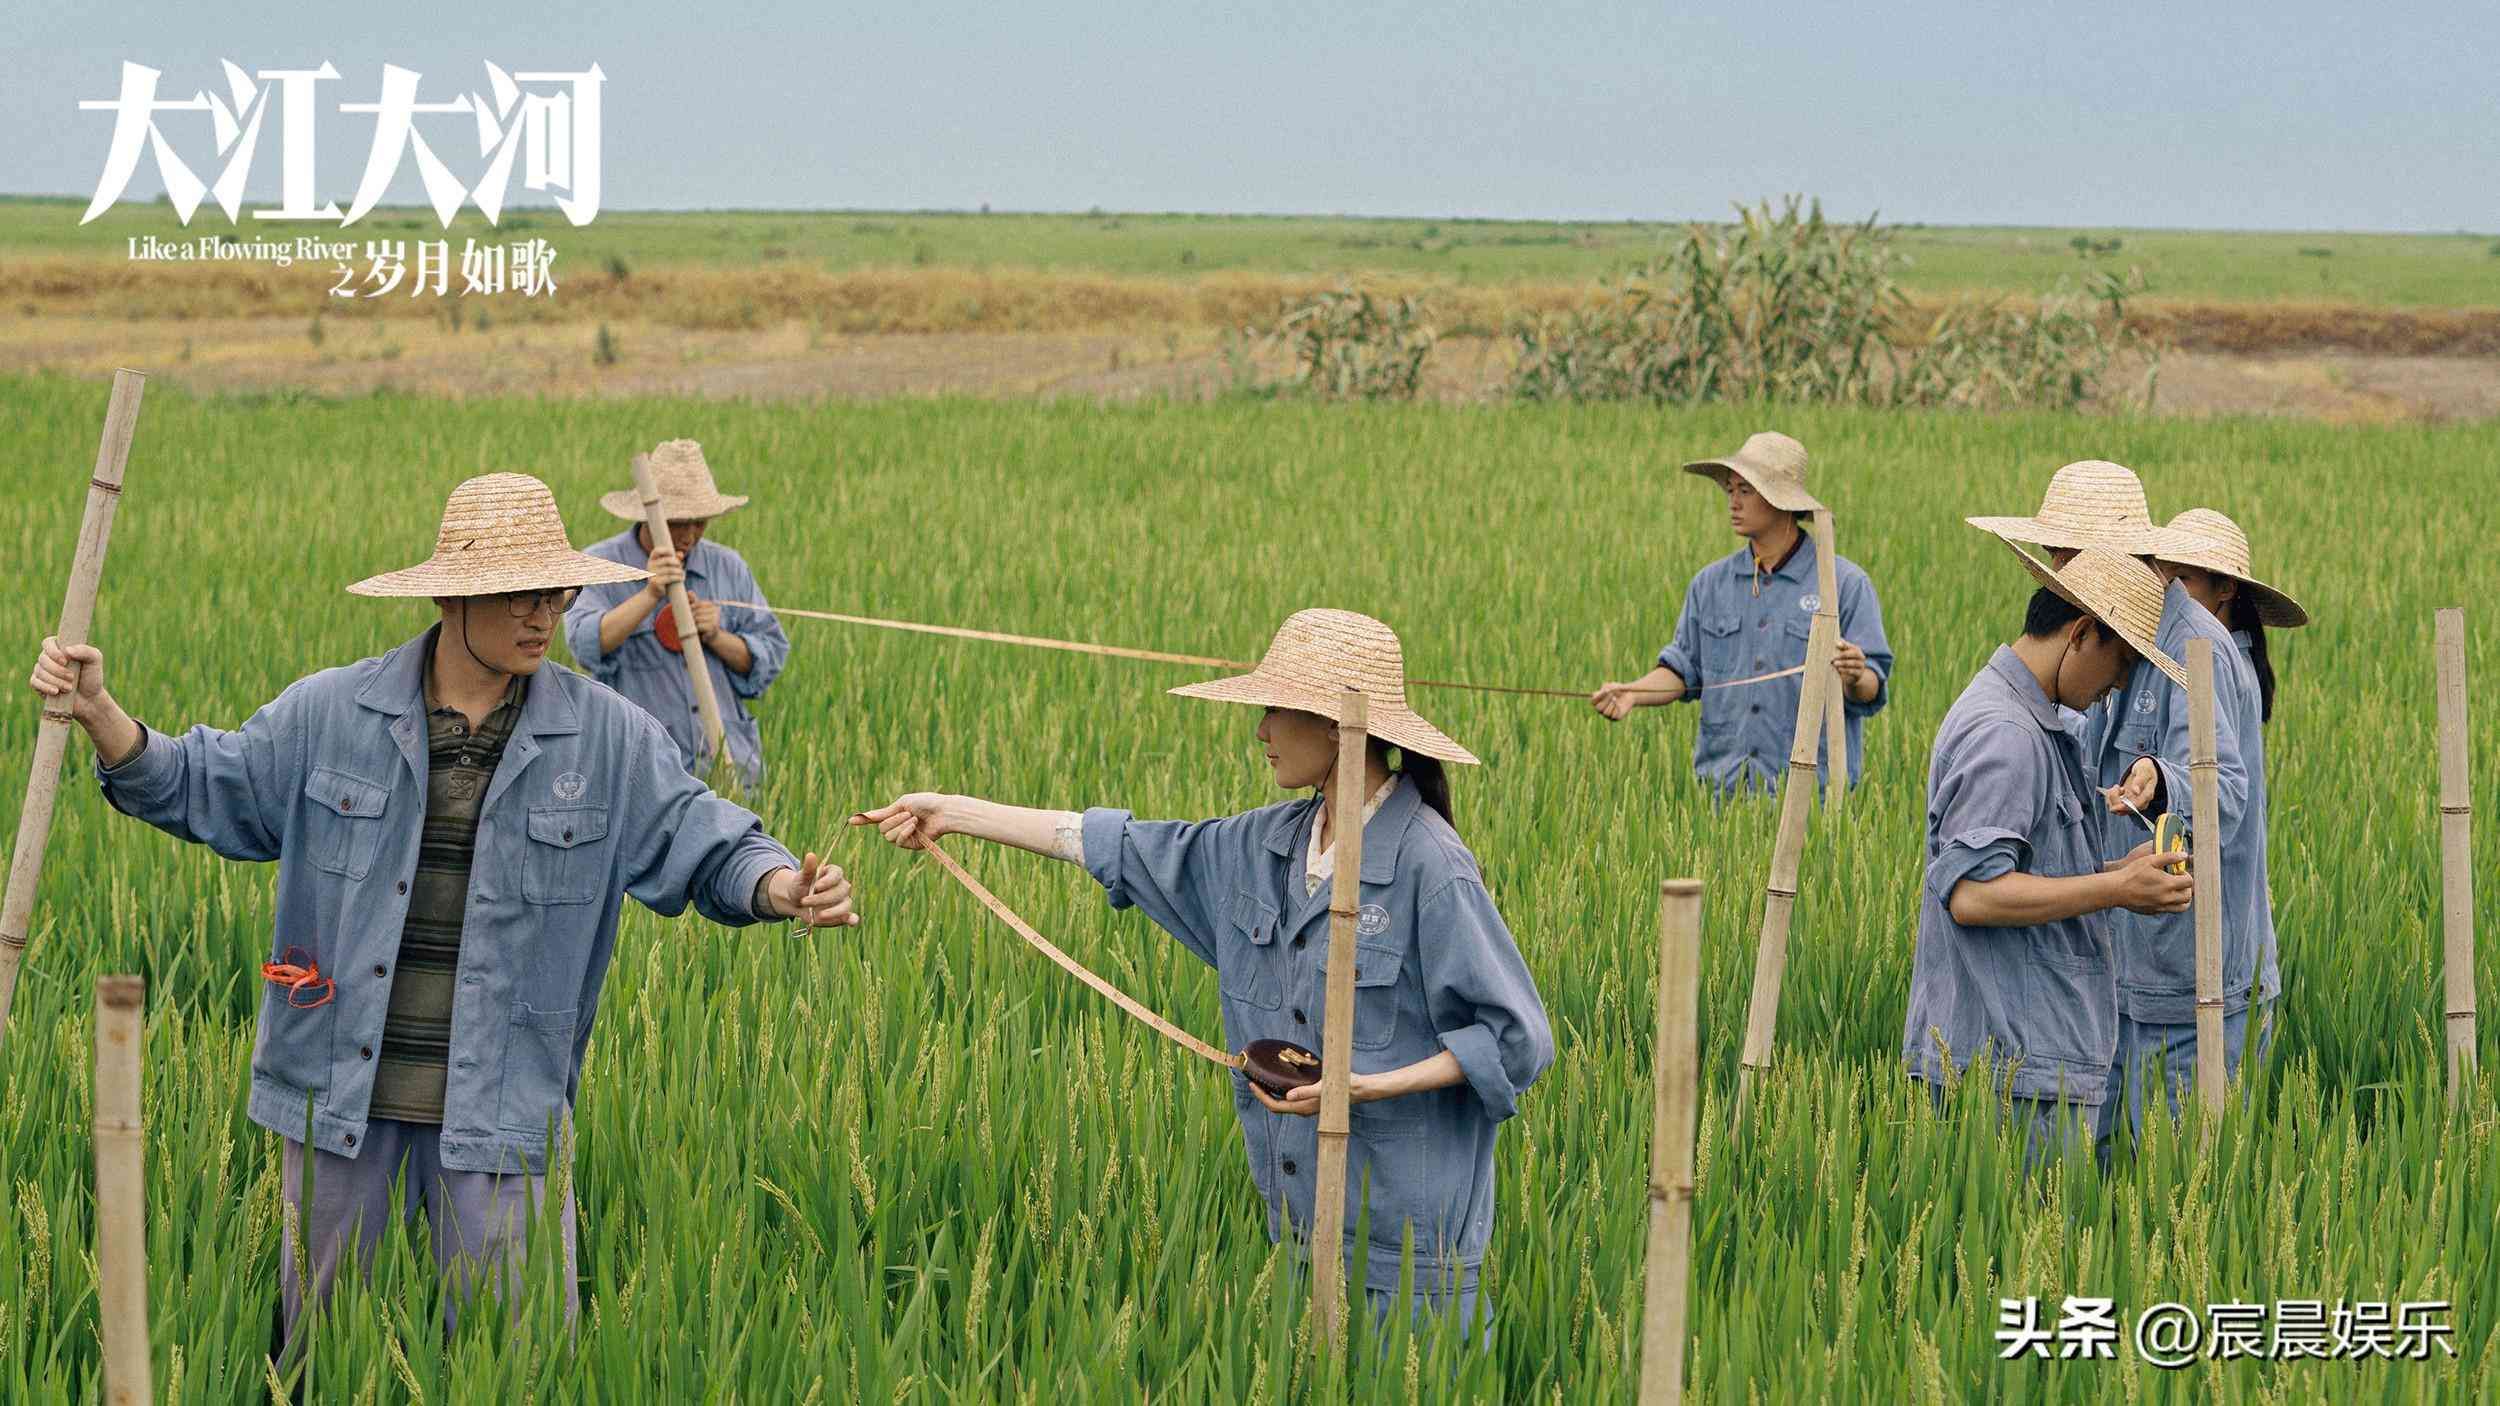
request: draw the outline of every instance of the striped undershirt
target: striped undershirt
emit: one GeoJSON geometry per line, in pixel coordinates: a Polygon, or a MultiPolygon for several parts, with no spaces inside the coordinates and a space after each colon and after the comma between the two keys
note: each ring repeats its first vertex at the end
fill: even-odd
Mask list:
{"type": "Polygon", "coordinates": [[[442,1121],[458,960],[478,819],[486,792],[521,713],[527,690],[527,675],[514,675],[502,702],[472,731],[459,709],[433,703],[431,658],[424,667],[429,765],[425,816],[373,1087],[370,1116],[434,1124],[442,1121]]]}

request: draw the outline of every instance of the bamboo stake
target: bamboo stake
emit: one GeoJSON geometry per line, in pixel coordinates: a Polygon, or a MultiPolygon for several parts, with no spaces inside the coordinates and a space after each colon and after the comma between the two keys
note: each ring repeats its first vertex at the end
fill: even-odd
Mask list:
{"type": "Polygon", "coordinates": [[[1770,1059],[1808,814],[1817,778],[1817,754],[1824,721],[1822,697],[1834,678],[1830,665],[1834,644],[1832,620],[1817,614],[1811,630],[1787,777],[1783,784],[1780,824],[1768,881],[1731,1137],[1740,1138],[1754,1080],[1770,1059]]]}
{"type": "MultiPolygon", "coordinates": [[[[668,588],[668,607],[672,613],[691,689],[711,755],[705,769],[715,775],[727,756],[724,724],[701,642],[696,632],[690,599],[682,581],[668,588]]],[[[645,515],[645,526],[653,545],[672,541],[660,495],[646,454],[634,455],[632,469],[636,489],[645,515]]]]}
{"type": "Polygon", "coordinates": [[[1320,1111],[1317,1130],[1318,1162],[1310,1239],[1315,1311],[1322,1327],[1317,1346],[1322,1356],[1335,1352],[1343,1341],[1344,1305],[1342,1238],[1345,1211],[1353,1023],[1368,709],[1367,695],[1349,686],[1342,694],[1339,721],[1339,755],[1326,800],[1334,809],[1334,868],[1330,915],[1330,944],[1326,968],[1320,1111]]]}
{"type": "Polygon", "coordinates": [[[2440,803],[2442,835],[2446,997],[2446,1037],[2451,1105],[2461,1104],[2477,1070],[2477,1031],[2469,779],[2468,719],[2464,611],[2453,606],[2436,612],[2437,699],[2440,752],[2440,803]]]}
{"type": "Polygon", "coordinates": [[[143,979],[135,975],[103,975],[96,979],[94,1137],[96,1154],[97,1260],[107,1402],[120,1406],[146,1406],[151,1397],[150,1354],[147,1323],[140,1062],[139,1055],[143,979]]]}
{"type": "MultiPolygon", "coordinates": [[[[5,1043],[18,972],[24,958],[58,791],[60,771],[73,721],[66,700],[45,703],[38,725],[34,757],[16,836],[4,903],[0,901],[0,1043],[5,1043]]],[[[145,386],[144,374],[123,368],[116,371],[56,637],[64,648],[86,643],[112,523],[145,386]]]]}
{"type": "Polygon", "coordinates": [[[2207,1114],[2219,1115],[2225,1106],[2225,1053],[2223,1032],[2221,868],[2213,649],[2212,640],[2200,636],[2189,641],[2190,764],[2196,965],[2197,1086],[2207,1114]]]}
{"type": "MultiPolygon", "coordinates": [[[[1844,690],[1835,681],[1825,689],[1824,727],[1828,757],[1824,799],[1828,808],[1842,807],[1849,784],[1844,690]]],[[[1833,513],[1827,508],[1816,514],[1818,615],[1827,617],[1835,651],[1842,637],[1837,603],[1836,566],[1838,557],[1833,513]]]]}
{"type": "Polygon", "coordinates": [[[1641,1406],[1679,1406],[1683,1399],[1698,1077],[1698,969],[1703,886],[1697,879],[1666,880],[1661,891],[1657,1050],[1654,1060],[1654,1107],[1640,1395],[1641,1406]]]}

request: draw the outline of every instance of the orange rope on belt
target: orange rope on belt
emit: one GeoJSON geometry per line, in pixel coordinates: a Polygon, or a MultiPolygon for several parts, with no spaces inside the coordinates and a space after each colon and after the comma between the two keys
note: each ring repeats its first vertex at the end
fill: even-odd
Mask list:
{"type": "MultiPolygon", "coordinates": [[[[1223,669],[1251,670],[1255,662],[1130,648],[964,628],[766,605],[761,603],[721,601],[717,605],[789,616],[955,638],[1061,650],[1098,656],[1223,669]]],[[[1593,690],[1574,690],[1417,679],[1408,681],[1415,686],[1481,692],[1587,700],[1593,690]]],[[[1706,688],[1725,688],[1755,684],[1803,674],[1803,664],[1750,677],[1702,685],[1706,688]]],[[[1631,690],[1648,696],[1662,690],[1631,690]]]]}

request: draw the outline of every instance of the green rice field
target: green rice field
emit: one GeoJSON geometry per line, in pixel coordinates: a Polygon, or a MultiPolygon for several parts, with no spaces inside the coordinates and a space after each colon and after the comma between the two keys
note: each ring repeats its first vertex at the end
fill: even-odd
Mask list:
{"type": "MultiPolygon", "coordinates": [[[[351,1402],[1626,1402],[1638,1383],[1660,880],[1706,881],[1691,1399],[1712,1402],[2464,1402],[2500,1399],[2500,1129],[2487,1013],[2482,1082],[2451,1116],[2441,1076],[2432,611],[2466,604],[2481,679],[2500,679],[2483,539],[2500,424],[2390,428],[1807,410],[920,402],[774,406],[688,401],[196,400],[162,387],[145,400],[94,628],[116,697],[157,729],[234,725],[300,675],[383,651],[425,628],[431,607],[348,596],[348,582],[428,556],[445,493],[471,473],[523,469],[553,486],[578,545],[612,530],[595,503],[657,439],[691,435],[745,510],[715,524],[781,604],[1248,659],[1291,610],[1321,604],[1375,613],[1401,631],[1413,675],[1583,690],[1648,668],[1693,570],[1733,548],[1716,494],[1673,466],[1772,426],[1805,440],[1847,553],[1874,576],[1898,659],[1891,705],[1867,726],[1867,786],[1810,831],[1774,1065],[1740,1128],[1730,1114],[1775,807],[1710,804],[1689,777],[1694,711],[1651,709],[1611,726],[1577,701],[1418,690],[1416,706],[1487,762],[1453,770],[1457,818],[1544,994],[1561,1052],[1503,1132],[1489,1353],[1396,1322],[1328,1366],[1309,1353],[1291,1254],[1269,1247],[1223,1080],[1045,963],[927,862],[842,821],[909,788],[1203,817],[1277,800],[1252,735],[1257,711],[1164,697],[1203,671],[791,621],[792,661],[760,710],[774,781],[756,803],[773,833],[852,869],[865,926],[813,935],[627,912],[577,1110],[581,1321],[568,1337],[548,1255],[516,1325],[479,1311],[446,1343],[430,1248],[402,1235],[333,1301],[308,1400],[351,1402]],[[1937,721],[1995,644],[2018,630],[2030,580],[1964,513],[2029,511],[2059,464],[2098,456],[2139,470],[2158,516],[2217,506],[2250,531],[2260,575],[2302,598],[2316,623],[2274,636],[2272,861],[2285,976],[2274,1059],[2219,1127],[2163,1128],[2104,1176],[2085,1161],[2029,1181],[1980,1094],[1939,1115],[1900,1076],[1898,1057],[1921,878],[1925,762],[1937,721]],[[1999,1360],[1999,1298],[2111,1297],[2124,1324],[2161,1301],[2447,1300],[2454,1332],[2429,1361],[2193,1362],[1999,1360]]],[[[243,1114],[275,870],[228,863],[109,811],[75,739],[26,974],[0,1061],[0,1401],[100,1399],[90,1098],[94,975],[145,974],[147,1244],[157,1401],[265,1401],[280,1232],[276,1142],[243,1114]]],[[[0,547],[22,583],[0,610],[0,803],[12,828],[38,709],[21,682],[59,608],[107,387],[51,378],[0,380],[0,547]]],[[[951,851],[1069,952],[1203,1037],[1220,1033],[1214,974],[1067,865],[959,839],[951,851]]],[[[2500,707],[2473,711],[2483,1010],[2499,1013],[2500,707]]]]}

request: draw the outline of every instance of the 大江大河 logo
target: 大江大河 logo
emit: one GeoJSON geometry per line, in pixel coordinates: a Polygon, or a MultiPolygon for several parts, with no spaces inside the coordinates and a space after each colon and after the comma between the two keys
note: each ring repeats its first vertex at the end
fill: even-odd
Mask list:
{"type": "Polygon", "coordinates": [[[597,214],[601,192],[601,70],[510,73],[487,62],[488,92],[421,101],[419,73],[387,63],[372,101],[333,101],[336,112],[372,120],[369,154],[352,201],[345,214],[315,188],[316,128],[327,84],[341,80],[335,67],[247,71],[224,60],[225,94],[195,90],[187,99],[159,96],[160,70],[125,61],[116,98],[80,101],[81,109],[115,114],[102,175],[81,223],[91,222],[120,199],[145,153],[151,153],[170,204],[186,226],[203,200],[212,196],[230,220],[241,220],[243,190],[266,130],[277,131],[280,202],[276,209],[253,209],[254,220],[356,222],[377,204],[404,166],[413,162],[437,218],[447,227],[463,203],[473,203],[491,224],[499,218],[516,161],[528,190],[562,192],[554,201],[574,226],[587,225],[597,214]],[[475,137],[474,184],[454,171],[420,128],[431,124],[439,141],[475,137]],[[186,141],[195,153],[213,142],[213,176],[206,180],[176,150],[186,141]]]}

